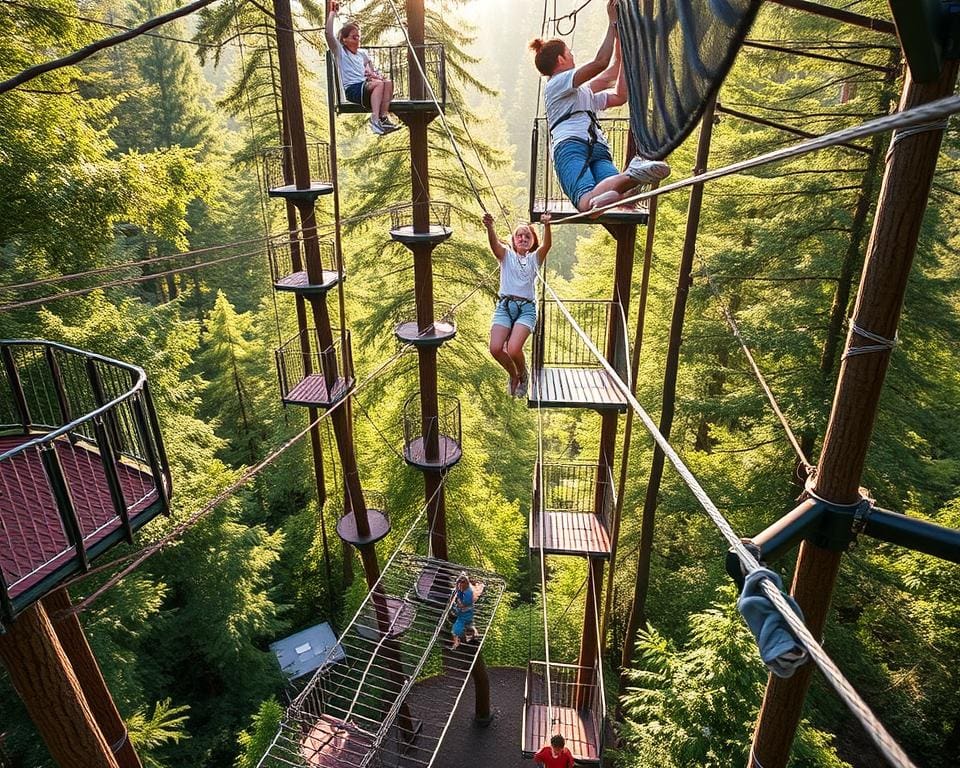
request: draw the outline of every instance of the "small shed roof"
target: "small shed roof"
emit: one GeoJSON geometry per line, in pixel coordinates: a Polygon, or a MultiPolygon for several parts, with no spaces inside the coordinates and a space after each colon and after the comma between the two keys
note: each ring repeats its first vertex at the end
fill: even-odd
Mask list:
{"type": "Polygon", "coordinates": [[[345,655],[331,626],[326,621],[298,632],[286,638],[271,643],[269,647],[277,656],[281,669],[292,681],[306,675],[312,673],[326,664],[336,663],[345,659],[345,655]]]}

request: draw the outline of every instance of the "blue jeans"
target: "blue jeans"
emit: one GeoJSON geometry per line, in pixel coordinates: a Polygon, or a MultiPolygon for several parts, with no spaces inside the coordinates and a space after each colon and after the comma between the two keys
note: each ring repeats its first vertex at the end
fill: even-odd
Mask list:
{"type": "Polygon", "coordinates": [[[510,297],[501,297],[497,302],[493,317],[492,324],[512,329],[515,323],[523,324],[532,331],[535,330],[537,314],[536,302],[532,300],[520,301],[510,297]]]}
{"type": "Polygon", "coordinates": [[[582,196],[594,189],[600,181],[620,173],[613,163],[608,146],[599,142],[591,144],[574,139],[567,139],[559,143],[554,149],[554,166],[563,191],[577,207],[582,196]]]}

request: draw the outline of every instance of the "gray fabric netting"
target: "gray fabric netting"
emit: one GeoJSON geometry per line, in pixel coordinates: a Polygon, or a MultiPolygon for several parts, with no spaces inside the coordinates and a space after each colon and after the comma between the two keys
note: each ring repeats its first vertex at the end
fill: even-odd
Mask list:
{"type": "Polygon", "coordinates": [[[639,154],[652,159],[663,159],[685,139],[697,124],[710,97],[718,91],[754,19],[762,0],[617,0],[620,37],[628,83],[631,126],[639,154]]]}

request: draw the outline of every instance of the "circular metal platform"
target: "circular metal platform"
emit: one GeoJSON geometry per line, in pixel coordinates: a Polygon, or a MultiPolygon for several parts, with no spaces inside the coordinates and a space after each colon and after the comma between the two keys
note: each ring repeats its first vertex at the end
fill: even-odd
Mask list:
{"type": "Polygon", "coordinates": [[[358,532],[354,513],[350,512],[341,517],[337,524],[337,532],[341,539],[355,546],[360,546],[372,544],[381,540],[390,532],[391,528],[388,518],[381,510],[373,509],[367,509],[367,518],[370,532],[368,536],[361,536],[358,532]]]}
{"type": "Polygon", "coordinates": [[[409,343],[416,347],[437,347],[456,336],[456,324],[451,322],[436,320],[429,329],[421,333],[418,328],[418,323],[414,321],[403,322],[395,327],[395,335],[401,342],[409,343]]]}

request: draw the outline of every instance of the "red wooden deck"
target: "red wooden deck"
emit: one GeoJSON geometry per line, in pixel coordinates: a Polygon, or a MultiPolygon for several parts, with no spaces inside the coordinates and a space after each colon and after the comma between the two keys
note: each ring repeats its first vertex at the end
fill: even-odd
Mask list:
{"type": "Polygon", "coordinates": [[[524,709],[524,719],[525,723],[523,753],[534,754],[547,744],[554,733],[560,732],[577,763],[599,763],[600,757],[598,749],[599,739],[592,715],[589,711],[579,711],[572,708],[554,706],[551,711],[545,704],[527,704],[524,709]],[[557,723],[551,723],[551,713],[557,718],[557,723]]]}
{"type": "MultiPolygon", "coordinates": [[[[544,534],[543,549],[546,553],[610,557],[610,538],[601,517],[595,513],[556,511],[547,510],[544,522],[544,534]]],[[[531,549],[540,549],[541,545],[540,509],[534,509],[530,515],[529,540],[531,549]]]]}
{"type": "Polygon", "coordinates": [[[627,402],[619,390],[614,386],[608,373],[603,368],[558,368],[545,367],[533,373],[527,402],[529,407],[565,407],[592,408],[598,410],[615,410],[626,413],[627,402]]]}
{"type": "Polygon", "coordinates": [[[314,373],[306,376],[292,388],[282,400],[288,404],[311,406],[323,408],[328,407],[343,398],[353,384],[353,380],[340,378],[336,380],[332,389],[332,394],[328,394],[325,378],[322,373],[314,373]]]}
{"type": "MultiPolygon", "coordinates": [[[[76,551],[66,535],[56,501],[45,473],[38,449],[28,449],[0,463],[0,567],[12,601],[20,596],[75,560],[76,551]]],[[[107,537],[121,530],[121,521],[113,505],[100,455],[81,441],[73,445],[65,438],[55,442],[57,452],[80,525],[85,549],[89,550],[107,537]]],[[[118,475],[131,522],[158,502],[154,477],[126,463],[119,463],[118,475]]],[[[38,435],[0,437],[0,454],[13,449],[38,435]]]]}
{"type": "Polygon", "coordinates": [[[319,768],[348,768],[361,765],[372,747],[374,739],[371,735],[334,717],[325,714],[320,717],[302,740],[300,749],[307,765],[319,768]]]}

